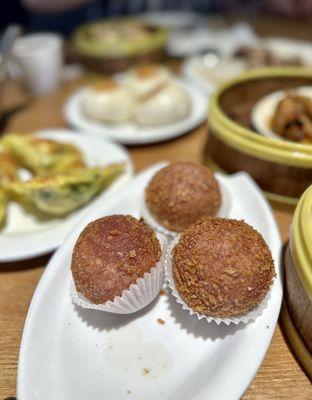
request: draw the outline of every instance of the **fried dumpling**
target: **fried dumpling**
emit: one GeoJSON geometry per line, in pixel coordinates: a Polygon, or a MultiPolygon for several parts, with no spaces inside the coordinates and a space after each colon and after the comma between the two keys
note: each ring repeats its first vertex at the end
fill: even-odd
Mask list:
{"type": "Polygon", "coordinates": [[[5,152],[1,152],[0,155],[0,185],[5,186],[7,182],[10,182],[16,179],[19,167],[19,166],[15,159],[9,154],[5,152]]]}
{"type": "Polygon", "coordinates": [[[15,159],[7,153],[1,151],[0,156],[0,229],[2,228],[5,222],[8,199],[6,188],[12,182],[17,179],[18,175],[18,170],[19,166],[15,159]]]}
{"type": "Polygon", "coordinates": [[[7,198],[4,188],[0,186],[0,230],[3,226],[5,221],[6,216],[7,198]]]}
{"type": "Polygon", "coordinates": [[[30,180],[22,182],[15,182],[10,185],[10,193],[16,200],[30,205],[41,211],[51,215],[64,215],[76,209],[90,201],[90,200],[109,185],[120,175],[124,172],[125,164],[113,164],[106,167],[85,168],[57,175],[42,177],[36,177],[30,180]]]}
{"type": "Polygon", "coordinates": [[[60,173],[66,171],[70,168],[84,167],[83,157],[80,151],[74,146],[67,143],[63,143],[27,134],[9,134],[4,137],[1,142],[5,150],[9,152],[21,163],[23,167],[27,168],[37,175],[46,175],[60,173]]]}

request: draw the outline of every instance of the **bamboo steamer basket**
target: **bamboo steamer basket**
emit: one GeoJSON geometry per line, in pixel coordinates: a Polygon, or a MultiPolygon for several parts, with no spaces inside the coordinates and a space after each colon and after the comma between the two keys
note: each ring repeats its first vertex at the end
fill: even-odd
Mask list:
{"type": "Polygon", "coordinates": [[[243,170],[249,173],[266,193],[270,199],[289,204],[296,204],[302,193],[312,182],[312,145],[274,139],[263,136],[252,130],[251,126],[251,111],[255,103],[261,98],[269,93],[288,88],[312,85],[312,69],[297,67],[273,67],[249,71],[230,81],[221,86],[212,97],[208,113],[209,137],[206,151],[207,163],[227,173],[233,173],[243,170]],[[243,122],[235,113],[239,106],[246,110],[243,122]]]}
{"type": "Polygon", "coordinates": [[[137,47],[121,49],[120,50],[109,48],[105,49],[100,43],[93,44],[88,40],[87,31],[92,25],[103,22],[103,24],[121,21],[136,21],[135,19],[123,17],[125,18],[113,18],[100,21],[94,21],[83,25],[77,28],[72,37],[70,47],[71,56],[91,71],[107,74],[112,74],[126,70],[138,64],[155,63],[161,63],[165,58],[166,54],[167,34],[166,30],[160,27],[149,24],[141,23],[152,35],[152,39],[147,39],[145,43],[137,47]]]}
{"type": "Polygon", "coordinates": [[[302,196],[296,208],[291,229],[289,243],[286,250],[285,257],[285,298],[282,310],[282,319],[284,328],[287,335],[297,356],[310,377],[312,379],[312,184],[302,196]]]}

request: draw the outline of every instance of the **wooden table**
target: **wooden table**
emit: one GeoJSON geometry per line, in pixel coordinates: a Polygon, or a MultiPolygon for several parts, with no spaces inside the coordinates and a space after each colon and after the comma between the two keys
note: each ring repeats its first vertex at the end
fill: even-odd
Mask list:
{"type": "MultiPolygon", "coordinates": [[[[35,288],[46,264],[49,259],[49,255],[35,259],[11,264],[0,264],[0,399],[16,395],[16,378],[18,354],[22,331],[27,311],[35,288]]],[[[256,376],[243,397],[244,400],[271,400],[286,399],[307,400],[312,398],[312,387],[311,383],[295,359],[282,333],[280,325],[277,325],[270,347],[256,376]]],[[[156,162],[164,159],[174,161],[182,160],[203,161],[203,150],[207,136],[206,126],[202,126],[182,137],[169,142],[143,147],[132,147],[128,148],[137,172],[156,162]]],[[[8,130],[13,131],[31,131],[44,128],[65,127],[65,122],[62,117],[62,105],[69,95],[80,85],[82,81],[68,82],[62,89],[50,96],[35,100],[29,109],[24,110],[11,120],[8,130]]],[[[289,227],[292,217],[289,211],[275,208],[274,213],[279,226],[283,242],[287,242],[289,227]]],[[[2,100],[5,106],[15,103],[25,96],[15,86],[9,83],[5,88],[2,100]]],[[[298,36],[300,22],[293,27],[294,36],[298,36]]],[[[268,25],[273,27],[274,23],[270,20],[268,25]]],[[[259,29],[264,28],[258,21],[259,29]]]]}

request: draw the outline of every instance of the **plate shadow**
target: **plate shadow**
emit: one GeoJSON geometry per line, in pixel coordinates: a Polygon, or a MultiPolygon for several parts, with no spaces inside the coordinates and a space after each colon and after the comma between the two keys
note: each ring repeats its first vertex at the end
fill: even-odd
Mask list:
{"type": "Polygon", "coordinates": [[[100,331],[106,331],[117,330],[122,327],[128,324],[133,320],[138,319],[151,311],[157,304],[159,300],[159,296],[157,296],[151,303],[142,309],[134,313],[128,314],[115,314],[107,312],[89,309],[85,309],[74,304],[74,310],[78,315],[81,320],[89,326],[100,331]]]}
{"type": "MultiPolygon", "coordinates": [[[[187,311],[183,309],[181,305],[177,303],[175,299],[170,293],[170,289],[166,287],[167,294],[167,298],[166,300],[170,314],[176,323],[180,325],[181,329],[185,330],[188,334],[192,335],[196,338],[200,337],[205,340],[210,340],[214,341],[218,339],[223,339],[227,336],[233,335],[238,331],[243,329],[249,324],[240,323],[237,325],[232,324],[228,326],[224,324],[218,325],[214,322],[209,323],[203,319],[199,321],[195,315],[190,315],[187,311]]],[[[253,321],[249,322],[253,324],[253,321]]]]}

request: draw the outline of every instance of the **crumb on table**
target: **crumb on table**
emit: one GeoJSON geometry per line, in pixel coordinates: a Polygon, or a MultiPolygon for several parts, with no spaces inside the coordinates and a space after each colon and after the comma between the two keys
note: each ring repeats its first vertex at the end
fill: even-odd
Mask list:
{"type": "Polygon", "coordinates": [[[144,368],[143,370],[143,374],[145,375],[149,374],[150,370],[148,368],[144,368]]]}
{"type": "Polygon", "coordinates": [[[157,321],[160,325],[164,325],[165,323],[165,321],[163,319],[159,318],[158,317],[157,321]]]}

